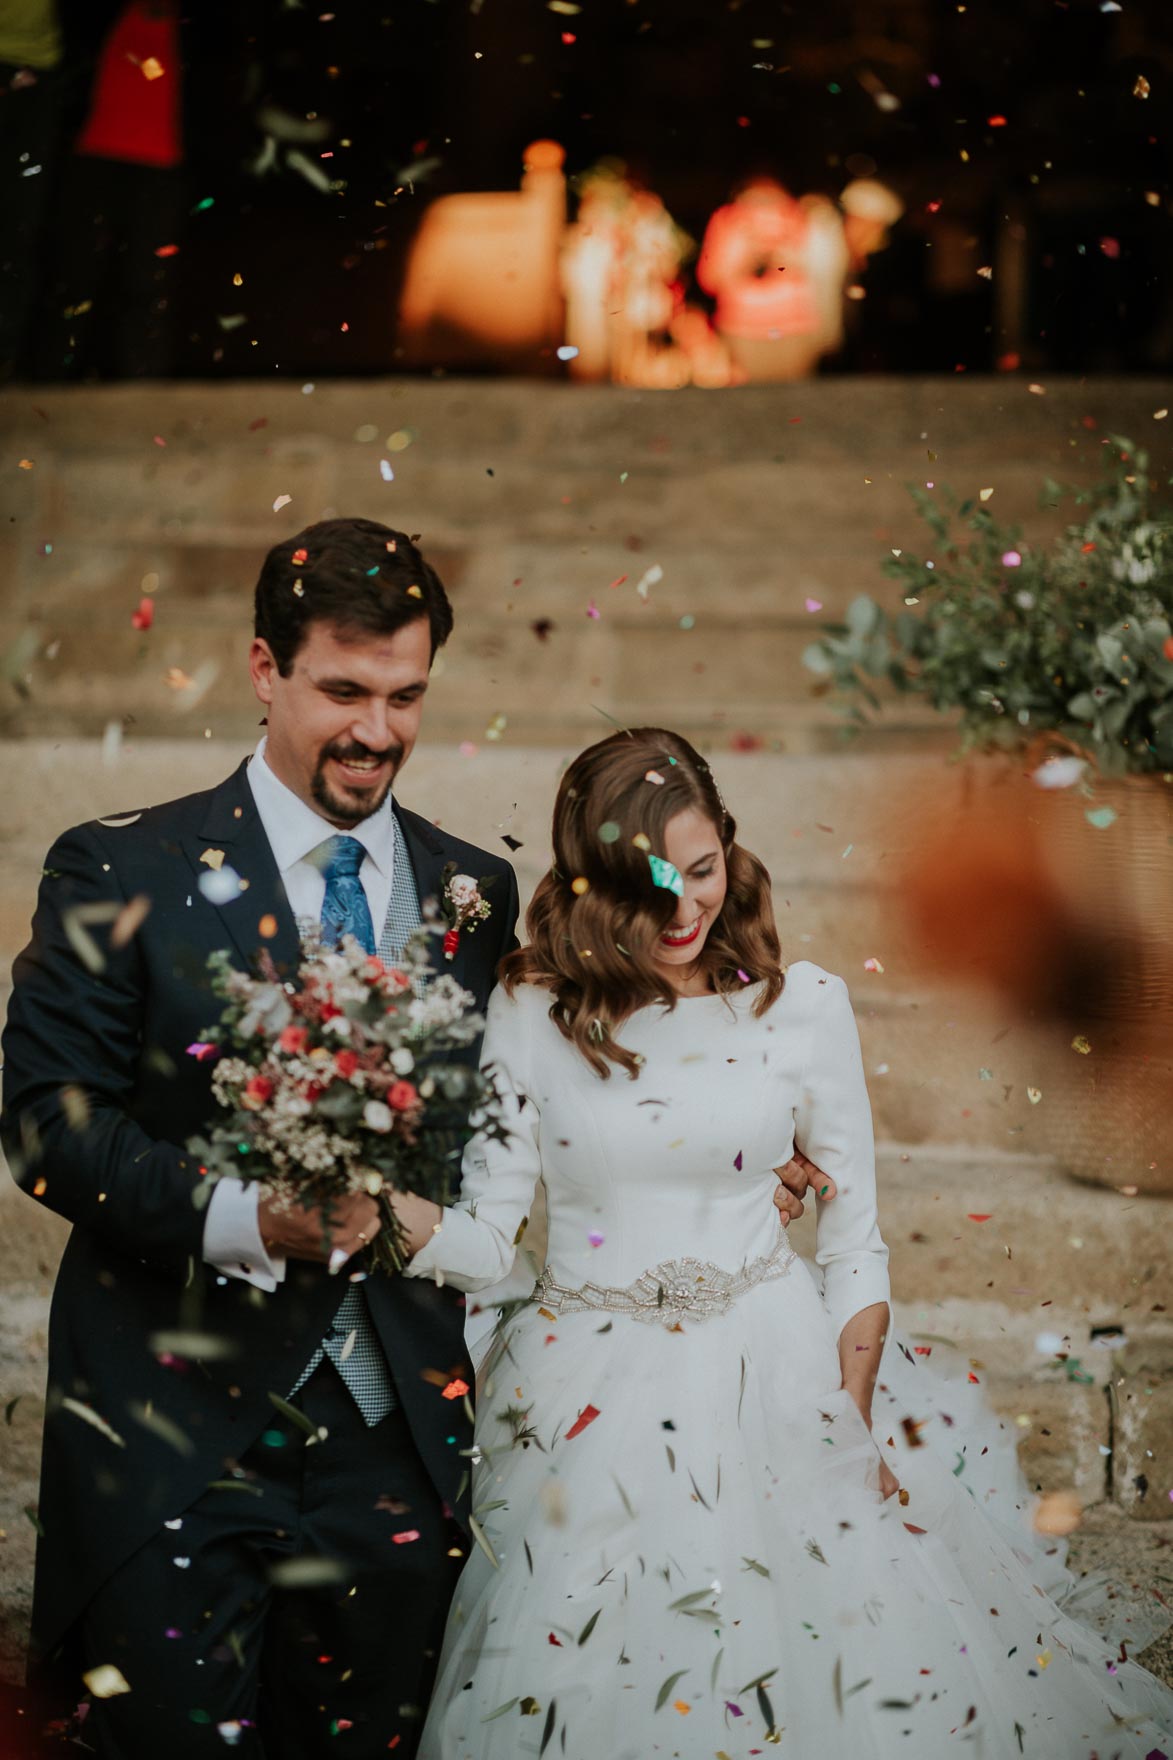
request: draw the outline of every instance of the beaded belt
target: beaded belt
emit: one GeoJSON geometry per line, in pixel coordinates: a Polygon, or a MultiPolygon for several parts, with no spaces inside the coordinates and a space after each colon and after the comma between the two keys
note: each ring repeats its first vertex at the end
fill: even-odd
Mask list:
{"type": "Polygon", "coordinates": [[[797,1256],[784,1234],[772,1251],[749,1262],[733,1274],[711,1263],[690,1257],[664,1262],[643,1272],[629,1287],[600,1286],[590,1283],[572,1289],[558,1284],[547,1266],[535,1285],[534,1297],[559,1313],[599,1310],[627,1315],[634,1320],[674,1327],[681,1319],[702,1320],[726,1313],[734,1300],[760,1283],[784,1276],[797,1256]]]}

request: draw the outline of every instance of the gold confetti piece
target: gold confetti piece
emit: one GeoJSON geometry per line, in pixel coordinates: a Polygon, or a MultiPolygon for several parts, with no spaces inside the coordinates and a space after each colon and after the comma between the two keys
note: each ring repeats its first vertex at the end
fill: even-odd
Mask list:
{"type": "Polygon", "coordinates": [[[130,1692],[131,1688],[118,1667],[112,1664],[105,1664],[96,1666],[83,1674],[82,1678],[85,1685],[95,1698],[104,1699],[130,1692]]]}
{"type": "Polygon", "coordinates": [[[1048,1650],[1037,1654],[1036,1660],[1039,1668],[1044,1669],[1048,1666],[1052,1660],[1052,1652],[1048,1650]]]}
{"type": "Polygon", "coordinates": [[[165,69],[155,56],[148,56],[140,64],[141,71],[145,79],[152,81],[164,76],[165,69]]]}
{"type": "MultiPolygon", "coordinates": [[[[67,1125],[72,1131],[79,1132],[86,1128],[90,1115],[90,1105],[88,1096],[83,1089],[71,1083],[60,1090],[60,1098],[67,1125]]],[[[44,1182],[39,1180],[38,1185],[44,1186],[44,1182]]]]}
{"type": "Polygon", "coordinates": [[[1043,1097],[1041,1089],[1034,1087],[1028,1086],[1026,1091],[1029,1102],[1033,1105],[1039,1104],[1043,1097]]]}
{"type": "Polygon", "coordinates": [[[114,921],[110,936],[110,946],[115,949],[120,949],[129,943],[151,910],[151,899],[145,894],[138,894],[128,901],[114,921]]]}
{"type": "Polygon", "coordinates": [[[31,470],[36,467],[34,461],[23,457],[19,462],[19,468],[26,471],[31,470]]]}
{"type": "Polygon", "coordinates": [[[414,583],[406,588],[407,595],[419,599],[423,599],[422,591],[418,585],[414,583]]]}
{"type": "Polygon", "coordinates": [[[1162,420],[1166,419],[1169,413],[1168,408],[1162,408],[1155,412],[1154,411],[1153,420],[1162,420]]]}
{"type": "Polygon", "coordinates": [[[259,920],[258,930],[263,939],[271,939],[275,937],[278,931],[278,923],[276,918],[272,913],[268,913],[259,920]]]}
{"type": "Polygon", "coordinates": [[[33,1190],[33,1195],[37,1197],[43,1196],[47,1189],[47,1180],[42,1176],[36,1180],[33,1190]]]}
{"type": "Polygon", "coordinates": [[[638,848],[645,851],[650,850],[651,846],[649,838],[642,832],[636,834],[632,840],[633,845],[638,848]]]}
{"type": "Polygon", "coordinates": [[[979,491],[980,500],[984,502],[988,501],[992,496],[994,492],[993,487],[986,487],[979,491]]]}
{"type": "Polygon", "coordinates": [[[1140,99],[1147,99],[1151,92],[1151,86],[1149,80],[1143,75],[1138,75],[1132,89],[1132,95],[1140,99]]]}
{"type": "Polygon", "coordinates": [[[1041,384],[1031,383],[1028,387],[1028,391],[1032,394],[1039,395],[1046,395],[1045,389],[1041,384]]]}
{"type": "Polygon", "coordinates": [[[199,859],[201,863],[218,872],[222,867],[225,857],[225,852],[220,849],[208,848],[201,855],[199,859]]]}
{"type": "Polygon", "coordinates": [[[673,1702],[673,1708],[682,1715],[688,1715],[691,1711],[692,1707],[688,1702],[678,1699],[673,1702]]]}
{"type": "Polygon", "coordinates": [[[1085,1035],[1079,1034],[1072,1041],[1072,1049],[1081,1054],[1086,1055],[1090,1053],[1092,1048],[1090,1042],[1085,1035]]]}
{"type": "Polygon", "coordinates": [[[173,666],[168,669],[163,680],[169,688],[176,691],[183,690],[190,688],[194,681],[181,667],[173,666]]]}
{"type": "Polygon", "coordinates": [[[574,879],[572,883],[572,892],[579,896],[584,895],[590,888],[590,883],[587,878],[580,876],[574,879]]]}
{"type": "Polygon", "coordinates": [[[1075,1490],[1059,1490],[1045,1493],[1040,1497],[1032,1519],[1032,1525],[1041,1534],[1059,1536],[1069,1535],[1079,1527],[1082,1517],[1082,1501],[1075,1490]]]}

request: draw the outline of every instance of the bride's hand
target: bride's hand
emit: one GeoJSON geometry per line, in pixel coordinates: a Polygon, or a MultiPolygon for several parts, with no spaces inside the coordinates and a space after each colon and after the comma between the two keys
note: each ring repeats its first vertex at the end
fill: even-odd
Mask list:
{"type": "Polygon", "coordinates": [[[786,1165],[773,1169],[780,1182],[772,1198],[785,1228],[804,1213],[803,1196],[812,1190],[816,1196],[829,1201],[835,1197],[837,1190],[835,1182],[795,1147],[793,1158],[786,1165]]]}

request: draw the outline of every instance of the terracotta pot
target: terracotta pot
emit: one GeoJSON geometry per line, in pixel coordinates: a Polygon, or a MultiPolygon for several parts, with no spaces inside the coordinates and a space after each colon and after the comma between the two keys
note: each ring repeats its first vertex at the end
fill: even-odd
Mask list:
{"type": "Polygon", "coordinates": [[[1084,1054],[1066,1047],[1056,1068],[1060,1105],[1047,1108],[1053,1149],[1074,1178],[1173,1196],[1173,786],[1158,775],[1097,781],[1093,801],[1072,790],[1039,793],[1038,814],[1052,871],[1097,948],[1101,965],[1080,1034],[1092,1047],[1084,1054]],[[1117,815],[1109,825],[1097,825],[1087,817],[1110,809],[1117,815]]]}
{"type": "Polygon", "coordinates": [[[1173,1195],[1173,777],[1151,776],[1096,781],[1094,797],[1078,789],[1044,790],[1030,779],[1042,757],[1033,753],[1011,758],[974,758],[960,773],[960,799],[951,806],[929,793],[921,814],[928,827],[900,886],[928,972],[986,986],[1035,1024],[1044,1101],[1036,1135],[1076,1179],[1173,1195]]]}

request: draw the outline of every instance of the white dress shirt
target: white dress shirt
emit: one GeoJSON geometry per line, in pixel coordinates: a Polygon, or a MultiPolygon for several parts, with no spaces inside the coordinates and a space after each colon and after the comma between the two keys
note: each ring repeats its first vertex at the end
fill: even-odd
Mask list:
{"type": "MultiPolygon", "coordinates": [[[[300,928],[319,925],[326,884],[323,870],[309,857],[340,831],[289,789],[276,775],[265,759],[267,740],[262,738],[249,764],[247,778],[291,908],[300,928]]],[[[267,1291],[273,1291],[285,1275],[285,1255],[264,1246],[259,1232],[257,1184],[225,1176],[216,1183],[207,1208],[203,1241],[203,1258],[224,1274],[244,1279],[267,1291]]],[[[392,800],[390,793],[377,812],[346,831],[366,848],[359,875],[369,905],[376,944],[382,932],[391,898],[395,839],[392,800]]]]}

